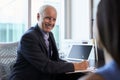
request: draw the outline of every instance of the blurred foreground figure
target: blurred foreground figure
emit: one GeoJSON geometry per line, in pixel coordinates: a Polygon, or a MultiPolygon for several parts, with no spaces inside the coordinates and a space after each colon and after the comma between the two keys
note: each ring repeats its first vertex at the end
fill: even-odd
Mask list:
{"type": "Polygon", "coordinates": [[[97,43],[98,43],[100,48],[103,48],[105,55],[105,60],[107,56],[108,58],[108,54],[109,55],[113,58],[102,67],[95,72],[96,73],[91,74],[79,79],[80,80],[120,80],[120,74],[119,76],[120,72],[120,47],[119,49],[120,43],[120,0],[101,0],[98,6],[97,17],[97,25],[96,29],[97,33],[95,34],[97,34],[96,39],[97,37],[97,43]]]}

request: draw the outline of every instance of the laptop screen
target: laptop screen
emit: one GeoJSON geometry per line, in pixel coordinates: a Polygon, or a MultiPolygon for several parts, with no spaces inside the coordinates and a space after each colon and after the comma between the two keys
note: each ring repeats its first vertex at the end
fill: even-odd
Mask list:
{"type": "Polygon", "coordinates": [[[72,45],[72,47],[68,56],[68,58],[81,59],[88,59],[90,53],[92,49],[92,45],[72,45]]]}

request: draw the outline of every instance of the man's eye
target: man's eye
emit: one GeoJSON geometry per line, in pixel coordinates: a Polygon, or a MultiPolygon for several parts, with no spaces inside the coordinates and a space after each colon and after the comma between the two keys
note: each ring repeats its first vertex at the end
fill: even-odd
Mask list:
{"type": "Polygon", "coordinates": [[[45,19],[50,20],[56,21],[56,18],[49,17],[45,17],[45,19]]]}
{"type": "Polygon", "coordinates": [[[49,17],[45,17],[45,19],[50,19],[48,20],[52,19],[49,17]]]}
{"type": "Polygon", "coordinates": [[[55,20],[57,19],[53,18],[54,21],[57,21],[55,20]]]}

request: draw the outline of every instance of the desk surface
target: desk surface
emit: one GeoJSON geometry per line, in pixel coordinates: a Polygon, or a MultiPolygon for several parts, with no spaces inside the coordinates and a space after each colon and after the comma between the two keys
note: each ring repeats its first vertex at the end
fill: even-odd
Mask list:
{"type": "Polygon", "coordinates": [[[81,77],[88,74],[88,73],[95,72],[97,70],[93,67],[90,67],[86,70],[80,70],[73,72],[69,72],[64,74],[60,74],[58,75],[56,80],[76,80],[81,77]]]}
{"type": "Polygon", "coordinates": [[[76,80],[81,77],[85,75],[86,75],[86,73],[76,72],[77,73],[64,74],[62,74],[58,75],[56,80],[76,80]]]}
{"type": "Polygon", "coordinates": [[[85,70],[78,70],[73,72],[69,72],[65,74],[77,73],[82,73],[95,72],[97,69],[94,67],[90,67],[85,70]]]}

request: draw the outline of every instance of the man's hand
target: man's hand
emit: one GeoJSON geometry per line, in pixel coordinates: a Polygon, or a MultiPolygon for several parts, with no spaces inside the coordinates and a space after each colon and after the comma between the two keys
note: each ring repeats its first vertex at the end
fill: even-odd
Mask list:
{"type": "Polygon", "coordinates": [[[79,62],[77,63],[73,63],[74,65],[75,72],[77,70],[86,70],[87,69],[89,65],[88,61],[84,60],[86,61],[79,62]]]}

